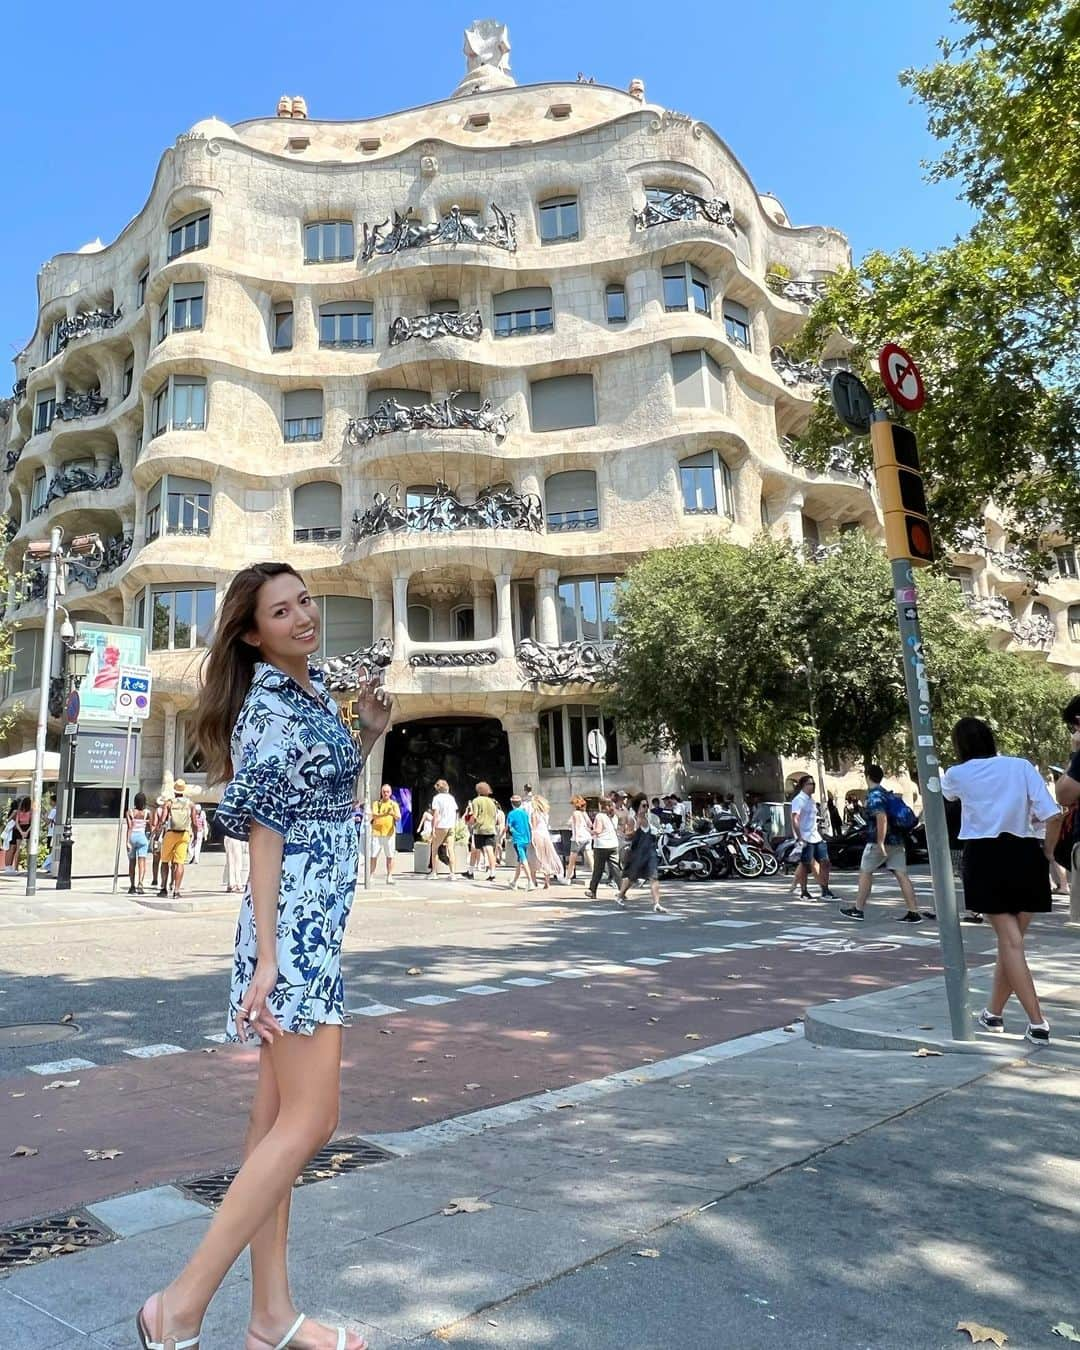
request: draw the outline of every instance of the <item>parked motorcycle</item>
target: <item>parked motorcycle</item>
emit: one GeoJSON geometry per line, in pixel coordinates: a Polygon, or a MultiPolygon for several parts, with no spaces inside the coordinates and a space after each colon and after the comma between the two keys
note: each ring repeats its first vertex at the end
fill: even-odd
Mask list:
{"type": "Polygon", "coordinates": [[[671,877],[692,880],[708,880],[718,878],[726,874],[718,853],[719,836],[712,833],[705,834],[670,831],[659,835],[657,840],[658,872],[661,878],[671,877]]]}

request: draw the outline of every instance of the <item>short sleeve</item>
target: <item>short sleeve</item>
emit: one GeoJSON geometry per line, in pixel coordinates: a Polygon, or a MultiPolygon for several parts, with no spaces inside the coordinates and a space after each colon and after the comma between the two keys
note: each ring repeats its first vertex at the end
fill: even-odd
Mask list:
{"type": "Polygon", "coordinates": [[[952,773],[952,769],[947,769],[941,776],[941,784],[943,796],[948,800],[953,801],[959,800],[960,796],[957,786],[951,777],[952,773]]]}
{"type": "Polygon", "coordinates": [[[1035,767],[1029,762],[1025,762],[1025,774],[1033,818],[1041,823],[1061,814],[1061,808],[1051,795],[1045,782],[1035,767]]]}
{"type": "Polygon", "coordinates": [[[289,768],[297,756],[297,743],[288,733],[288,718],[274,714],[263,704],[243,708],[233,739],[234,776],[226,788],[216,811],[215,819],[223,834],[248,841],[253,821],[283,836],[287,835],[297,816],[298,794],[290,782],[289,768]]]}

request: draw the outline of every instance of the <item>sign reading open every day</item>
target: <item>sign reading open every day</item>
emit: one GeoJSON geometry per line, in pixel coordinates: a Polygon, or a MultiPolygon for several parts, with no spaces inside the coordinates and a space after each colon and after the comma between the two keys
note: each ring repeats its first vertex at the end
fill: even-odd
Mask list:
{"type": "MultiPolygon", "coordinates": [[[[120,786],[124,779],[123,765],[126,731],[99,731],[84,729],[79,736],[75,752],[74,781],[83,784],[89,783],[106,786],[120,786]]],[[[131,739],[127,778],[129,782],[138,782],[139,748],[140,736],[134,735],[131,739]]]]}

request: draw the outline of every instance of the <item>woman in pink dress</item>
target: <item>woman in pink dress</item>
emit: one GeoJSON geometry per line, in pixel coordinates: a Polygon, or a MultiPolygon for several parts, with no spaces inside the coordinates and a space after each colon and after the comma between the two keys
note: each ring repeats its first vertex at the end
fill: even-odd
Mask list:
{"type": "Polygon", "coordinates": [[[550,805],[543,796],[535,794],[529,804],[529,809],[532,831],[532,850],[534,857],[535,870],[538,877],[542,875],[544,888],[548,889],[552,878],[561,883],[564,875],[563,864],[555,848],[549,828],[550,805]]]}

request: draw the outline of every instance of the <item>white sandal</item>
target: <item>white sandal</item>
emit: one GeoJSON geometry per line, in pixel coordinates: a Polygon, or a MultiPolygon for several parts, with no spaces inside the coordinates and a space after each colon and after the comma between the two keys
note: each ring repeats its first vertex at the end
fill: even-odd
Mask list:
{"type": "MultiPolygon", "coordinates": [[[[293,1338],[300,1329],[306,1318],[306,1314],[300,1313],[294,1323],[284,1337],[274,1346],[272,1350],[288,1350],[293,1338]]],[[[336,1350],[346,1350],[347,1340],[347,1330],[343,1327],[337,1327],[337,1341],[336,1350]]],[[[365,1350],[368,1344],[364,1341],[365,1350]]],[[[179,1344],[176,1350],[181,1350],[179,1344]]],[[[156,1350],[152,1346],[149,1350],[156,1350]]]]}
{"type": "MultiPolygon", "coordinates": [[[[148,1327],[143,1317],[143,1312],[141,1307],[136,1316],[137,1335],[143,1350],[194,1350],[200,1343],[201,1333],[189,1339],[179,1340],[172,1337],[167,1337],[161,1342],[151,1340],[148,1327]]],[[[345,1342],[340,1342],[337,1350],[341,1350],[345,1342]]]]}

